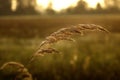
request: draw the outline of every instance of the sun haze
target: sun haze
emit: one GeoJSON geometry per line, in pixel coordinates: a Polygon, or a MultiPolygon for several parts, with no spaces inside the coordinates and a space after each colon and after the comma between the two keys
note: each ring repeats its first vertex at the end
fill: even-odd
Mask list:
{"type": "Polygon", "coordinates": [[[52,9],[53,9],[58,12],[63,9],[65,9],[69,7],[70,6],[75,6],[77,4],[78,0],[71,0],[67,1],[63,0],[36,0],[37,6],[41,9],[46,9],[51,2],[52,4],[52,9]]]}
{"type": "Polygon", "coordinates": [[[78,0],[71,0],[67,1],[63,0],[52,0],[53,5],[53,9],[57,11],[59,11],[63,9],[65,9],[71,6],[75,6],[77,4],[78,0]]]}
{"type": "Polygon", "coordinates": [[[91,8],[96,8],[97,3],[99,3],[103,6],[101,7],[104,7],[104,0],[84,0],[89,4],[87,5],[91,8]]]}
{"type": "MultiPolygon", "coordinates": [[[[62,10],[63,9],[65,9],[71,6],[76,6],[77,2],[81,0],[71,0],[67,1],[63,0],[36,0],[38,10],[43,10],[47,9],[51,2],[52,5],[51,6],[52,9],[58,12],[62,10]]],[[[96,7],[97,3],[100,3],[102,6],[104,4],[104,0],[82,0],[87,2],[89,7],[94,8],[96,7]]]]}

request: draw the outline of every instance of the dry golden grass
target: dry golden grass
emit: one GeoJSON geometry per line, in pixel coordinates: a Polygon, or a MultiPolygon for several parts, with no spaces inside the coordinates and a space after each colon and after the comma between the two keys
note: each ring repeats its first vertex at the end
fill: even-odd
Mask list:
{"type": "MultiPolygon", "coordinates": [[[[44,54],[59,53],[59,51],[53,48],[52,47],[51,45],[59,41],[63,40],[72,41],[76,41],[71,37],[76,34],[84,35],[84,31],[95,31],[97,30],[102,31],[108,33],[109,33],[109,31],[101,26],[100,25],[92,24],[79,24],[77,25],[72,25],[68,27],[59,29],[59,30],[51,34],[47,37],[46,38],[44,41],[42,41],[37,50],[33,55],[30,61],[28,62],[31,63],[33,61],[36,56],[43,56],[44,54]]],[[[25,66],[17,62],[8,62],[4,64],[3,64],[1,68],[0,69],[2,70],[8,66],[12,66],[14,68],[18,68],[16,69],[17,75],[15,76],[15,80],[22,79],[23,77],[23,80],[27,78],[30,80],[32,80],[32,76],[28,71],[26,67],[25,69],[25,66]]],[[[89,64],[89,57],[85,62],[84,66],[84,70],[86,70],[89,64]]]]}
{"type": "Polygon", "coordinates": [[[35,53],[32,57],[30,61],[30,62],[33,61],[34,57],[39,56],[41,56],[42,54],[42,56],[46,53],[57,53],[55,52],[59,53],[59,51],[56,51],[58,50],[52,48],[51,46],[52,44],[57,42],[61,40],[73,41],[75,40],[70,37],[76,34],[78,34],[83,35],[84,33],[83,32],[87,30],[91,31],[100,30],[98,31],[103,31],[109,33],[109,31],[101,26],[100,25],[92,24],[77,24],[79,25],[74,25],[64,28],[62,28],[55,32],[51,34],[47,37],[46,38],[44,41],[42,41],[39,47],[35,53]]]}
{"type": "MultiPolygon", "coordinates": [[[[69,79],[74,79],[71,77],[76,77],[74,78],[75,80],[77,75],[79,77],[83,76],[84,72],[89,72],[90,78],[94,78],[91,80],[96,80],[94,75],[97,75],[95,76],[99,78],[99,73],[101,70],[101,77],[106,79],[104,80],[110,80],[110,78],[113,80],[111,77],[115,78],[114,80],[118,80],[120,79],[116,79],[118,77],[119,78],[119,70],[120,72],[119,65],[119,58],[119,43],[120,39],[119,38],[119,34],[113,34],[111,39],[110,35],[110,39],[105,42],[100,40],[95,39],[94,41],[90,38],[96,38],[97,34],[96,35],[96,36],[83,37],[85,40],[85,38],[89,38],[91,39],[87,41],[83,40],[79,40],[81,44],[77,44],[77,47],[74,47],[70,50],[66,50],[65,47],[63,49],[63,53],[67,53],[62,57],[58,57],[60,56],[58,55],[55,57],[52,56],[52,60],[51,61],[51,56],[45,56],[43,60],[43,58],[39,59],[41,61],[39,62],[35,61],[35,63],[31,63],[29,67],[33,66],[33,67],[28,69],[34,74],[32,75],[36,75],[34,72],[42,76],[36,76],[40,79],[37,80],[41,79],[46,80],[43,78],[46,78],[52,80],[63,80],[62,78],[60,79],[53,79],[53,75],[50,79],[49,76],[54,73],[54,77],[62,77],[65,79],[66,75],[69,79]],[[73,57],[71,61],[70,59],[71,64],[76,70],[75,72],[71,72],[73,71],[71,67],[67,63],[71,57],[71,56],[74,57],[74,54],[77,54],[78,59],[76,62],[76,56],[75,59],[75,63],[73,57]],[[89,53],[92,53],[92,56],[88,56],[89,53]],[[55,66],[51,65],[52,62],[55,66]],[[90,73],[90,70],[94,70],[92,71],[90,73]],[[69,54],[72,53],[73,55],[69,54]],[[83,69],[83,72],[79,72],[82,71],[83,69]],[[87,57],[84,56],[86,55],[87,57]],[[62,67],[60,66],[63,65],[62,67]]],[[[5,41],[0,43],[4,44],[0,46],[1,52],[1,64],[8,61],[14,60],[18,60],[24,64],[28,62],[25,61],[29,60],[30,57],[33,52],[32,52],[35,48],[36,45],[39,44],[39,39],[40,41],[42,37],[47,35],[53,31],[54,31],[62,27],[67,24],[69,25],[73,24],[84,23],[92,23],[99,24],[106,27],[107,28],[111,31],[114,32],[119,32],[120,28],[119,27],[119,20],[120,20],[119,16],[115,17],[114,16],[110,17],[103,16],[101,17],[100,15],[93,17],[94,16],[89,17],[85,15],[86,16],[80,17],[76,16],[71,18],[69,15],[66,19],[66,17],[62,17],[57,18],[53,17],[48,19],[49,18],[43,19],[45,18],[29,19],[17,19],[0,20],[0,37],[5,37],[5,41]],[[30,38],[36,37],[36,36],[40,38],[36,39],[38,40],[32,39],[35,42],[31,42],[31,39],[29,39],[30,36],[30,38]],[[23,38],[23,41],[19,40],[19,38],[23,38]],[[8,36],[9,37],[14,41],[9,40],[8,36]],[[9,46],[8,43],[13,43],[9,46]],[[34,46],[31,49],[30,46],[34,46]],[[24,40],[27,38],[29,40],[24,40]],[[6,53],[7,54],[2,54],[2,53],[6,53]],[[23,50],[25,51],[20,51],[23,50]]],[[[83,35],[81,31],[73,34],[69,33],[65,33],[70,37],[61,39],[59,36],[64,36],[60,34],[57,37],[58,41],[54,41],[51,43],[44,43],[44,41],[51,39],[53,40],[57,38],[52,35],[57,33],[50,34],[53,37],[49,37],[44,40],[40,45],[42,44],[40,51],[39,49],[38,51],[40,56],[45,54],[46,53],[58,53],[60,52],[50,46],[52,45],[51,44],[55,43],[61,40],[74,41],[71,37],[72,35],[77,34],[83,35]]],[[[14,65],[12,63],[14,70],[16,66],[16,61],[14,65]]],[[[104,31],[103,27],[96,30],[100,30],[104,31]]],[[[89,30],[87,26],[84,30],[89,30]]],[[[63,30],[63,32],[65,28],[62,28],[61,31],[63,30]]],[[[7,68],[8,64],[7,66],[3,68],[3,69],[7,68]]],[[[67,45],[65,44],[61,46],[63,46],[67,45]]],[[[81,79],[84,80],[84,79],[85,78],[81,79]]]]}
{"type": "MultiPolygon", "coordinates": [[[[0,68],[0,70],[4,70],[4,72],[6,67],[8,69],[11,70],[11,68],[16,71],[14,73],[16,74],[14,78],[16,80],[32,80],[32,75],[29,73],[27,68],[25,68],[23,64],[16,62],[14,62],[10,61],[12,62],[7,62],[3,64],[0,68]]],[[[13,71],[12,70],[12,72],[13,72],[13,71]]],[[[7,72],[6,71],[6,73],[7,73],[7,72]]]]}

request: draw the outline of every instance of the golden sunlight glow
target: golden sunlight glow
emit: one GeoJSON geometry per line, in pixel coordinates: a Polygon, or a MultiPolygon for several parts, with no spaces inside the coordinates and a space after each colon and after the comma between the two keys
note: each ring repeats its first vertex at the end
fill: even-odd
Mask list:
{"type": "Polygon", "coordinates": [[[104,0],[85,0],[88,4],[88,6],[92,8],[96,8],[97,3],[100,3],[103,8],[104,6],[104,0]]]}
{"type": "MultiPolygon", "coordinates": [[[[40,12],[41,11],[43,10],[43,11],[48,8],[49,4],[50,6],[50,3],[52,3],[51,8],[58,12],[62,10],[63,9],[65,9],[71,6],[76,6],[77,2],[81,0],[68,0],[70,1],[62,0],[36,0],[37,8],[40,12]]],[[[97,3],[100,3],[103,7],[104,3],[104,0],[83,0],[87,2],[89,7],[94,8],[96,8],[97,3]]]]}
{"type": "Polygon", "coordinates": [[[15,11],[17,7],[17,0],[11,0],[11,5],[12,3],[11,8],[12,9],[10,10],[15,11]]]}
{"type": "Polygon", "coordinates": [[[65,9],[71,6],[75,6],[77,4],[78,0],[71,0],[67,1],[63,0],[52,0],[53,5],[53,9],[57,11],[59,11],[63,9],[65,9]]]}
{"type": "Polygon", "coordinates": [[[71,0],[67,1],[63,0],[36,0],[37,6],[42,10],[48,8],[48,6],[50,3],[51,1],[52,5],[52,8],[56,11],[60,11],[60,10],[68,8],[70,6],[75,6],[78,1],[79,0],[71,0]]]}
{"type": "Polygon", "coordinates": [[[46,9],[48,7],[49,1],[50,0],[36,0],[37,5],[41,7],[42,8],[46,9]]]}

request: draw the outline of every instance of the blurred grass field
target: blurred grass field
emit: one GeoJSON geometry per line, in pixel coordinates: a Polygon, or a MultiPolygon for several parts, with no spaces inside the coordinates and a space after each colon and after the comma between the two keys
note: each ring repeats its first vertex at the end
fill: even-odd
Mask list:
{"type": "MultiPolygon", "coordinates": [[[[24,64],[30,71],[33,75],[34,79],[39,80],[120,80],[120,49],[119,51],[120,45],[120,16],[118,15],[84,15],[80,16],[48,16],[42,17],[38,16],[28,17],[21,16],[23,17],[5,17],[0,18],[0,66],[4,63],[10,61],[16,61],[24,64]],[[105,27],[106,28],[111,32],[110,34],[106,34],[103,32],[95,32],[87,33],[83,36],[80,37],[79,35],[75,36],[75,38],[76,42],[71,42],[61,41],[55,44],[55,48],[59,50],[62,54],[49,54],[45,56],[36,58],[31,64],[27,65],[26,65],[32,55],[35,51],[40,42],[47,36],[51,33],[57,30],[62,27],[66,27],[70,25],[79,24],[81,23],[89,23],[98,24],[105,27]]],[[[9,71],[6,71],[0,78],[2,79],[2,77],[6,79],[3,80],[10,80],[10,75],[9,71]]]]}
{"type": "Polygon", "coordinates": [[[20,17],[15,16],[7,17],[9,16],[5,17],[1,17],[0,20],[0,37],[15,37],[19,38],[24,37],[24,38],[39,37],[44,37],[57,30],[62,27],[68,27],[70,25],[78,24],[83,23],[81,24],[85,23],[90,24],[88,23],[94,24],[98,24],[105,27],[112,32],[120,32],[120,26],[119,28],[120,22],[119,24],[120,20],[120,16],[118,15],[80,15],[82,16],[76,15],[72,16],[68,15],[69,16],[31,16],[33,17],[29,16],[18,16],[20,17]]]}

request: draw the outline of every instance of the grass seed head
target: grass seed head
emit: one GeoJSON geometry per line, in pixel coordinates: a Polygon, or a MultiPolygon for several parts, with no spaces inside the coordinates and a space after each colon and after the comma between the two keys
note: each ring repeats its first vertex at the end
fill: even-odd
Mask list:
{"type": "MultiPolygon", "coordinates": [[[[61,40],[74,41],[72,42],[76,41],[74,40],[70,37],[76,34],[84,35],[83,34],[83,32],[87,30],[93,31],[97,30],[102,31],[109,33],[109,31],[101,26],[100,25],[92,24],[80,24],[72,26],[71,26],[64,28],[59,29],[58,31],[54,32],[47,37],[46,38],[44,41],[43,40],[39,47],[36,53],[35,52],[35,56],[38,55],[42,55],[48,53],[58,53],[60,52],[55,49],[51,48],[51,46],[50,45],[57,42],[61,40]],[[44,47],[45,45],[49,45],[49,47],[44,47]]],[[[34,58],[33,56],[32,60],[34,58]]]]}
{"type": "Polygon", "coordinates": [[[3,64],[0,68],[0,70],[3,70],[5,67],[10,66],[14,66],[20,68],[24,68],[24,65],[20,64],[21,63],[14,62],[10,61],[12,62],[7,62],[3,64]]]}

